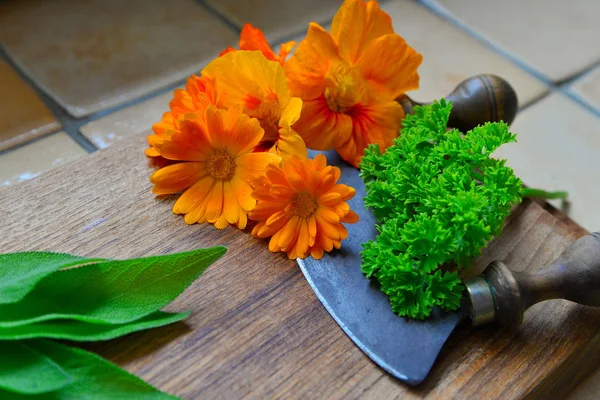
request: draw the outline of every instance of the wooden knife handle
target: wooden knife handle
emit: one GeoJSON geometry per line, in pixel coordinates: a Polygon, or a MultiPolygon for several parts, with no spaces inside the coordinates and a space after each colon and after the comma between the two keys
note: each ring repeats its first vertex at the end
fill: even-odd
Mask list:
{"type": "MultiPolygon", "coordinates": [[[[470,77],[459,84],[445,99],[453,101],[453,107],[449,119],[448,126],[466,132],[486,122],[496,122],[503,121],[510,125],[513,121],[518,110],[518,99],[515,91],[507,81],[495,75],[487,74],[470,77]]],[[[406,113],[412,113],[414,105],[422,105],[427,103],[419,103],[404,94],[396,100],[402,105],[406,113]]]]}
{"type": "MultiPolygon", "coordinates": [[[[493,304],[493,320],[504,326],[517,326],[521,324],[524,311],[536,303],[547,300],[560,298],[576,302],[583,305],[600,307],[600,231],[582,237],[565,250],[563,254],[553,263],[535,272],[523,272],[511,271],[502,261],[495,261],[490,264],[483,273],[483,277],[487,283],[493,304]]],[[[482,319],[491,319],[490,310],[485,310],[482,306],[485,300],[481,301],[479,307],[475,305],[476,298],[472,297],[474,313],[479,313],[479,322],[489,322],[482,319]],[[488,317],[481,318],[486,312],[488,317]]],[[[485,292],[479,291],[476,285],[480,280],[476,279],[465,284],[472,287],[468,292],[482,299],[486,298],[485,292]]],[[[478,316],[473,316],[473,321],[475,324],[478,316]]]]}

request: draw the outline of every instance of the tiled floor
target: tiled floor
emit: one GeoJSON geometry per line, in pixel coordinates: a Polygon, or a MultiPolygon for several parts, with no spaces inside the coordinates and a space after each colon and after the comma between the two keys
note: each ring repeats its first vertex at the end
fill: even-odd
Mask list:
{"type": "MultiPolygon", "coordinates": [[[[326,27],[342,0],[282,1],[278,0],[133,0],[95,0],[80,2],[73,0],[0,0],[0,186],[12,185],[120,140],[146,133],[166,109],[172,90],[183,84],[186,76],[198,70],[221,50],[237,41],[237,33],[243,23],[250,22],[262,29],[274,45],[292,39],[301,40],[308,21],[318,21],[326,27]]],[[[463,79],[478,73],[492,73],[502,76],[516,88],[522,108],[512,129],[519,134],[519,142],[499,150],[529,186],[569,190],[568,214],[588,230],[600,230],[600,214],[596,206],[600,201],[600,171],[595,162],[600,151],[600,46],[599,1],[495,0],[385,0],[381,5],[393,18],[395,30],[425,56],[421,69],[421,89],[408,95],[419,101],[429,101],[446,95],[463,79]]],[[[600,397],[600,370],[572,395],[573,399],[591,399],[600,397]]]]}
{"type": "Polygon", "coordinates": [[[19,76],[6,61],[0,60],[0,151],[4,150],[60,128],[60,124],[47,107],[37,96],[35,92],[19,76]]]}
{"type": "Polygon", "coordinates": [[[198,70],[224,48],[237,42],[237,35],[225,24],[192,0],[100,0],[90,1],[52,0],[27,2],[7,1],[0,3],[0,41],[16,63],[74,117],[81,117],[135,98],[172,83],[198,70]]]}

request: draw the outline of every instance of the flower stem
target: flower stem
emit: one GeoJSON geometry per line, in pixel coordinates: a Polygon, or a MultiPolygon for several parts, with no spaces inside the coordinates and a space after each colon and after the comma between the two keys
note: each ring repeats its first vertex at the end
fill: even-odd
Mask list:
{"type": "Polygon", "coordinates": [[[523,188],[523,197],[551,199],[565,199],[569,194],[565,191],[560,191],[550,192],[543,190],[539,189],[527,188],[523,188]]]}

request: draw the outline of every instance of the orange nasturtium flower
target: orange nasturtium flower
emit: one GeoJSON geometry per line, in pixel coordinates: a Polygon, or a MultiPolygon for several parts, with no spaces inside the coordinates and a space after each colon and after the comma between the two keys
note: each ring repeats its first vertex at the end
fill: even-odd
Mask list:
{"type": "MultiPolygon", "coordinates": [[[[278,55],[273,51],[266,39],[263,32],[259,29],[254,27],[250,24],[245,24],[241,31],[239,45],[240,50],[260,50],[267,59],[273,61],[277,61],[282,65],[284,64],[285,60],[295,45],[296,41],[291,41],[281,44],[278,55]]],[[[230,52],[237,51],[233,48],[229,47],[220,53],[220,57],[230,52]]]]}
{"type": "Polygon", "coordinates": [[[314,159],[293,157],[289,160],[284,160],[281,165],[269,164],[266,169],[266,174],[259,177],[252,195],[258,202],[248,216],[259,223],[253,228],[252,235],[261,238],[271,237],[268,248],[273,252],[285,251],[290,259],[304,258],[309,254],[319,260],[325,251],[331,251],[334,247],[339,249],[343,240],[349,235],[342,223],[354,223],[358,221],[358,215],[352,211],[346,201],[352,198],[356,193],[355,189],[343,184],[336,184],[341,174],[340,168],[326,165],[326,157],[320,153],[314,159]]]}
{"type": "Polygon", "coordinates": [[[209,105],[204,114],[194,113],[187,113],[179,123],[179,130],[166,130],[154,141],[154,148],[162,157],[180,162],[162,168],[152,174],[150,180],[154,185],[153,192],[157,194],[170,194],[184,192],[174,204],[173,213],[185,215],[184,219],[187,224],[206,222],[213,223],[219,230],[230,224],[235,224],[242,229],[247,225],[247,213],[254,208],[256,201],[251,195],[252,190],[251,183],[262,173],[270,162],[280,163],[281,158],[274,153],[253,153],[254,148],[262,139],[264,132],[258,120],[243,114],[240,107],[232,107],[228,110],[219,110],[213,105],[209,105]]]}
{"type": "Polygon", "coordinates": [[[307,157],[307,149],[302,137],[291,127],[299,119],[302,108],[302,100],[297,97],[291,97],[286,84],[286,80],[283,68],[278,62],[267,60],[260,51],[234,51],[226,54],[214,60],[202,71],[202,75],[216,81],[216,93],[218,108],[228,108],[237,104],[242,105],[243,112],[251,117],[258,119],[265,132],[263,139],[254,151],[268,151],[280,155],[285,159],[295,155],[302,157],[307,157]]]}
{"type": "Polygon", "coordinates": [[[378,143],[383,151],[390,146],[398,134],[404,114],[402,107],[394,100],[407,91],[417,89],[419,81],[417,69],[422,61],[422,56],[409,46],[402,37],[394,33],[391,19],[374,1],[346,0],[332,20],[331,34],[315,23],[310,23],[306,38],[300,43],[294,54],[284,65],[289,87],[293,95],[303,99],[303,108],[301,117],[294,127],[304,139],[308,147],[319,150],[336,149],[345,160],[357,166],[368,143],[378,143]]]}

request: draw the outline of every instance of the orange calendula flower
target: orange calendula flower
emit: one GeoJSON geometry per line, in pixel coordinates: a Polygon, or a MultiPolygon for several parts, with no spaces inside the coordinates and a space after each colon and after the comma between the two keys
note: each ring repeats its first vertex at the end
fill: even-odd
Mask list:
{"type": "Polygon", "coordinates": [[[342,223],[354,223],[358,221],[358,215],[352,211],[346,201],[352,198],[356,193],[355,189],[343,184],[336,184],[341,174],[340,168],[326,165],[326,157],[320,153],[314,160],[308,158],[302,159],[295,156],[279,165],[267,165],[266,174],[258,178],[252,195],[257,201],[256,207],[250,212],[249,218],[260,222],[253,228],[252,235],[261,238],[271,237],[268,248],[273,252],[285,251],[290,259],[304,258],[309,254],[319,260],[325,251],[331,251],[334,247],[339,249],[343,240],[349,235],[342,223]]]}
{"type": "Polygon", "coordinates": [[[301,117],[294,127],[301,135],[309,148],[321,150],[336,149],[345,160],[357,166],[366,146],[371,143],[378,143],[382,150],[390,146],[398,134],[404,114],[403,108],[394,100],[406,91],[418,89],[419,78],[417,69],[422,61],[422,56],[409,46],[403,38],[394,33],[391,19],[374,1],[346,0],[336,14],[332,23],[331,34],[315,23],[310,23],[306,38],[299,45],[295,53],[284,65],[289,87],[293,95],[303,99],[303,109],[301,117]]]}
{"type": "MultiPolygon", "coordinates": [[[[263,32],[259,29],[254,27],[250,24],[245,24],[241,31],[239,45],[240,50],[259,50],[268,60],[277,61],[282,65],[284,64],[285,60],[295,45],[296,41],[291,41],[281,44],[278,55],[273,51],[266,39],[263,32]]],[[[220,57],[230,52],[237,51],[233,48],[229,47],[220,53],[220,57]]]]}
{"type": "Polygon", "coordinates": [[[166,130],[179,130],[179,123],[186,113],[197,112],[202,116],[209,105],[216,104],[218,100],[214,81],[206,77],[201,77],[194,75],[188,78],[184,89],[176,89],[174,92],[174,97],[169,104],[170,111],[163,114],[161,121],[153,125],[153,135],[148,136],[148,141],[150,148],[146,150],[146,154],[151,157],[159,157],[159,153],[154,147],[155,144],[166,130]]]}
{"type": "Polygon", "coordinates": [[[243,112],[251,117],[258,119],[265,132],[264,137],[255,150],[272,152],[280,155],[285,159],[295,155],[302,157],[307,157],[307,150],[304,141],[292,126],[299,119],[302,109],[302,100],[297,97],[291,97],[287,88],[284,70],[278,62],[267,60],[260,51],[234,51],[226,54],[212,61],[202,72],[203,77],[207,77],[217,83],[216,88],[217,105],[221,108],[227,108],[237,104],[242,105],[243,112]]]}
{"type": "Polygon", "coordinates": [[[251,195],[253,182],[271,162],[280,163],[280,157],[270,153],[253,153],[253,149],[262,139],[264,132],[257,120],[243,114],[240,107],[233,107],[228,110],[220,110],[211,104],[206,108],[205,115],[187,113],[180,122],[178,130],[165,130],[153,144],[159,155],[167,159],[181,161],[175,164],[164,167],[153,173],[150,179],[154,185],[153,192],[157,194],[170,194],[184,192],[174,204],[173,213],[185,215],[184,221],[189,224],[197,222],[210,222],[220,229],[224,228],[229,224],[234,224],[243,230],[247,223],[247,213],[254,208],[256,201],[251,195]]]}

